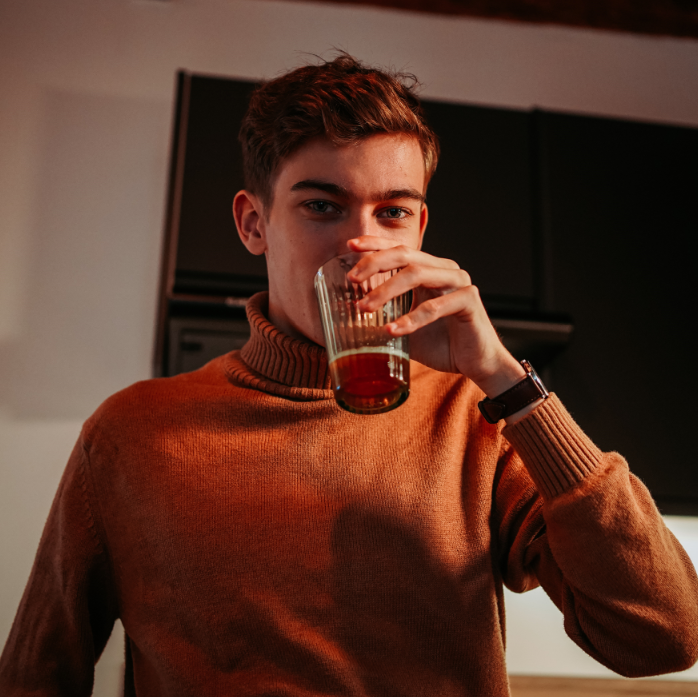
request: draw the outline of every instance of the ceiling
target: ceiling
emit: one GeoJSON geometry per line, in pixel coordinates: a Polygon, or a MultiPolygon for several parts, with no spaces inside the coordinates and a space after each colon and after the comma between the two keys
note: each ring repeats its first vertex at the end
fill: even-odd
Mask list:
{"type": "Polygon", "coordinates": [[[698,37],[698,0],[322,0],[334,3],[372,5],[436,14],[459,15],[540,23],[548,23],[649,34],[688,37],[698,37]]]}

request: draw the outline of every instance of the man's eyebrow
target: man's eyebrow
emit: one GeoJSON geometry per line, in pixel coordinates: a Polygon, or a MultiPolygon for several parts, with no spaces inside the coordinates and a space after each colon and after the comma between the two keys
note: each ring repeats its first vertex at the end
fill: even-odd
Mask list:
{"type": "Polygon", "coordinates": [[[382,192],[377,195],[376,200],[383,201],[398,199],[412,199],[424,203],[425,201],[425,196],[417,190],[412,188],[407,188],[405,189],[398,189],[382,192]]]}
{"type": "MultiPolygon", "coordinates": [[[[291,187],[291,191],[313,190],[317,190],[340,197],[349,198],[351,194],[347,189],[337,184],[323,180],[307,179],[298,182],[291,187]]],[[[425,196],[417,190],[412,188],[407,188],[403,189],[394,189],[376,193],[371,198],[375,201],[386,201],[398,199],[410,199],[419,201],[421,203],[425,203],[425,196]]]]}
{"type": "Polygon", "coordinates": [[[291,191],[318,190],[340,197],[348,198],[349,194],[348,190],[337,184],[321,180],[307,179],[296,183],[291,187],[291,191]]]}

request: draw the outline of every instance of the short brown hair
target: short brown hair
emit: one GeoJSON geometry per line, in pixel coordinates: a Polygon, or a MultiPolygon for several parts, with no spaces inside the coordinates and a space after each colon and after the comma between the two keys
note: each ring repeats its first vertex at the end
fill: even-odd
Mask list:
{"type": "Polygon", "coordinates": [[[259,196],[267,211],[272,202],[274,177],[281,163],[313,137],[324,136],[337,145],[349,144],[378,133],[403,133],[417,138],[423,152],[427,184],[435,170],[439,152],[438,139],[426,123],[415,89],[418,83],[414,76],[406,73],[390,73],[366,66],[346,53],[342,53],[333,60],[298,68],[261,85],[252,93],[248,110],[241,127],[239,137],[242,147],[246,189],[259,196]]]}

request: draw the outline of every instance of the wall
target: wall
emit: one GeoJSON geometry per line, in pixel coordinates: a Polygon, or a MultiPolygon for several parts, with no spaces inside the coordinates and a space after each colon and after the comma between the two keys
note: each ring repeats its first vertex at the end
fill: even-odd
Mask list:
{"type": "MultiPolygon", "coordinates": [[[[541,107],[698,126],[698,42],[404,13],[366,8],[289,2],[226,0],[5,0],[0,5],[0,444],[0,638],[3,644],[29,573],[41,530],[66,459],[83,421],[107,395],[130,383],[149,376],[163,217],[175,70],[182,69],[251,78],[270,77],[305,60],[302,52],[323,53],[335,45],[371,62],[413,70],[424,83],[424,96],[511,107],[541,107]]],[[[509,597],[509,669],[518,673],[609,675],[565,638],[559,615],[541,591],[509,597]]],[[[120,637],[117,631],[97,671],[96,695],[115,695],[121,656],[120,637]]],[[[698,561],[698,524],[689,518],[668,521],[698,561]]],[[[698,669],[676,677],[698,680],[698,669]]]]}

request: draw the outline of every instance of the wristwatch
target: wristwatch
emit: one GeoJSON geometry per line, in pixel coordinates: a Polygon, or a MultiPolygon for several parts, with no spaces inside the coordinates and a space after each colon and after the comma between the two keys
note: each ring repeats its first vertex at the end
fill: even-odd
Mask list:
{"type": "Polygon", "coordinates": [[[491,424],[496,424],[499,420],[514,414],[539,399],[547,399],[549,394],[538,375],[527,360],[522,360],[521,364],[527,374],[523,379],[511,388],[493,399],[486,398],[478,403],[479,408],[486,421],[491,424]]]}

